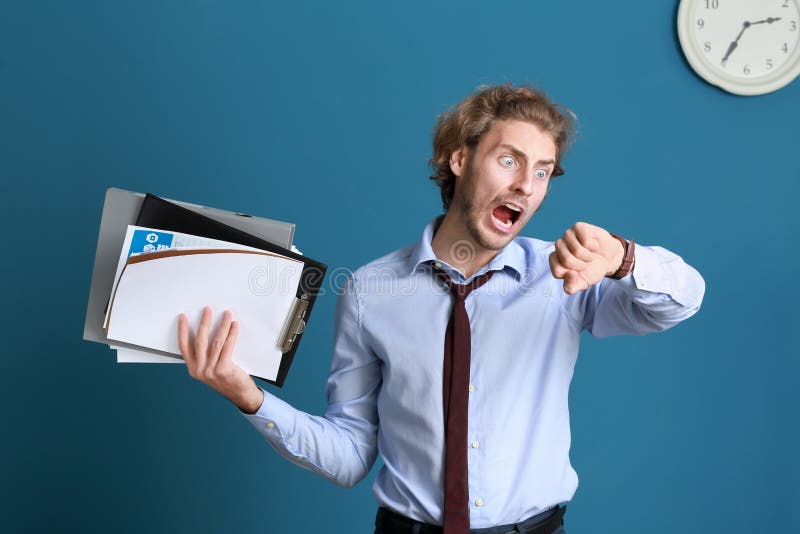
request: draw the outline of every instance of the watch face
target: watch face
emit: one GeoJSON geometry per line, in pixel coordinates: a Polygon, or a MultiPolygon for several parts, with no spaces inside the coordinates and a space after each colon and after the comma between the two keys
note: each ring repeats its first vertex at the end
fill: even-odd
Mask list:
{"type": "Polygon", "coordinates": [[[797,75],[800,53],[800,0],[684,0],[679,17],[679,35],[688,59],[698,73],[712,83],[741,94],[756,94],[776,89],[790,82],[797,75]]]}

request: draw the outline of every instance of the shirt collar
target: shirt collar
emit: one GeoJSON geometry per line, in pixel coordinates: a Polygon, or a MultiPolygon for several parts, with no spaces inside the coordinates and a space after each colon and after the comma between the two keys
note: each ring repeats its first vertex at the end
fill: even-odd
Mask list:
{"type": "MultiPolygon", "coordinates": [[[[489,263],[474,274],[476,276],[488,271],[502,270],[507,266],[520,275],[525,271],[525,253],[523,248],[517,243],[515,238],[495,255],[489,263]]],[[[412,275],[419,265],[428,262],[438,260],[432,248],[432,240],[436,231],[443,220],[444,215],[438,215],[425,228],[420,239],[412,251],[409,260],[409,270],[412,275]]]]}

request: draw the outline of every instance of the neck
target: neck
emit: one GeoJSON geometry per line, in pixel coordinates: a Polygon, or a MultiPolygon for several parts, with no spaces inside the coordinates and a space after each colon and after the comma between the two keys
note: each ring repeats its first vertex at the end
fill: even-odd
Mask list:
{"type": "Polygon", "coordinates": [[[444,217],[432,240],[432,248],[437,258],[456,268],[467,278],[489,263],[497,254],[499,250],[487,249],[476,242],[463,223],[457,210],[452,207],[444,217]]]}

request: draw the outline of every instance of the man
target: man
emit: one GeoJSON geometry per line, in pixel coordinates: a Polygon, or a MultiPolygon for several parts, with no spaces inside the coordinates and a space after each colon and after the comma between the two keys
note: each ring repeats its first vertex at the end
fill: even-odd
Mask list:
{"type": "Polygon", "coordinates": [[[585,329],[597,337],[662,331],[695,314],[704,295],[704,279],[679,257],[660,247],[644,247],[588,223],[576,223],[554,243],[517,236],[545,198],[550,178],[562,173],[560,164],[573,130],[571,114],[550,102],[544,94],[526,86],[513,88],[509,85],[481,89],[440,118],[434,137],[433,178],[440,186],[445,212],[426,227],[419,242],[368,264],[351,274],[337,304],[334,353],[326,390],[329,406],[323,418],[301,412],[259,388],[231,359],[239,327],[227,310],[216,332],[209,333],[212,311],[205,309],[193,343],[185,314],[179,319],[179,343],[191,375],[219,391],[239,407],[275,450],[285,458],[342,486],[352,486],[367,475],[379,452],[385,462],[373,485],[379,505],[376,533],[479,532],[562,533],[564,506],[577,488],[577,477],[569,462],[568,390],[578,352],[580,333],[585,329]]]}

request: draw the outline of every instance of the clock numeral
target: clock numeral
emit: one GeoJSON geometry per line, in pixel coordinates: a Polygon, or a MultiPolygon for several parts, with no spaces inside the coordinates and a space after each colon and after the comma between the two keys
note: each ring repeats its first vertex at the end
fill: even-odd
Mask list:
{"type": "Polygon", "coordinates": [[[766,68],[769,70],[773,68],[773,62],[771,58],[767,58],[769,59],[766,59],[766,68]]]}
{"type": "Polygon", "coordinates": [[[746,75],[750,75],[751,71],[750,70],[749,65],[745,65],[743,69],[743,73],[746,75]]]}
{"type": "Polygon", "coordinates": [[[782,6],[784,8],[788,8],[789,6],[789,0],[784,0],[784,2],[782,6]]]}
{"type": "Polygon", "coordinates": [[[704,51],[707,53],[711,51],[711,43],[707,41],[704,44],[704,51]]]}
{"type": "Polygon", "coordinates": [[[786,43],[784,43],[781,49],[784,53],[788,53],[788,44],[786,43]]]}
{"type": "Polygon", "coordinates": [[[706,9],[718,9],[719,5],[719,0],[706,0],[705,2],[706,6],[706,9]]]}
{"type": "Polygon", "coordinates": [[[702,18],[697,20],[697,26],[700,28],[698,29],[703,29],[704,27],[704,21],[702,18]]]}
{"type": "Polygon", "coordinates": [[[797,29],[797,23],[795,20],[791,20],[790,23],[790,31],[796,31],[797,29]]]}

